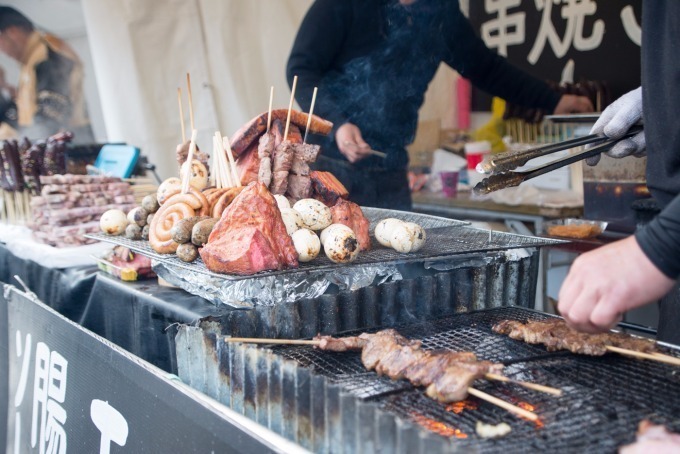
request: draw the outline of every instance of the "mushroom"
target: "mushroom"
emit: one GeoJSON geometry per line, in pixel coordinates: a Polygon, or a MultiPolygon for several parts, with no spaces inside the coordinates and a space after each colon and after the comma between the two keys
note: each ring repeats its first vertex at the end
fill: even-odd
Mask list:
{"type": "MultiPolygon", "coordinates": [[[[189,181],[189,185],[200,191],[204,189],[208,186],[208,172],[206,167],[200,160],[194,159],[191,163],[191,172],[189,181]]],[[[188,162],[189,161],[185,161],[182,165],[180,171],[180,175],[183,176],[187,172],[188,162]]]]}
{"type": "Polygon", "coordinates": [[[128,212],[127,217],[129,223],[133,223],[138,225],[140,227],[146,225],[149,214],[144,208],[140,207],[136,207],[128,212]]]}
{"type": "Polygon", "coordinates": [[[329,208],[321,202],[317,200],[307,198],[309,199],[301,199],[294,204],[293,209],[300,213],[303,222],[306,227],[312,230],[317,231],[321,230],[329,226],[332,222],[332,214],[329,208]]]}
{"type": "Polygon", "coordinates": [[[157,190],[157,201],[160,206],[169,198],[173,195],[181,191],[181,179],[174,177],[170,177],[164,181],[160,184],[157,190]]]}
{"type": "Polygon", "coordinates": [[[110,235],[120,235],[125,232],[126,227],[129,223],[125,213],[121,210],[117,209],[112,209],[104,212],[100,219],[100,227],[103,232],[110,235]]]}
{"type": "Polygon", "coordinates": [[[301,262],[308,262],[316,258],[320,251],[321,244],[318,236],[313,231],[303,228],[294,232],[291,236],[294,246],[298,254],[298,260],[301,262]]]}

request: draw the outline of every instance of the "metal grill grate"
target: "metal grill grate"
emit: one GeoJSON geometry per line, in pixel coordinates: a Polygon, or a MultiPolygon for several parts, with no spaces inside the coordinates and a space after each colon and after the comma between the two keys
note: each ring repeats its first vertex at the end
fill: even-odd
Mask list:
{"type": "Polygon", "coordinates": [[[123,237],[98,234],[84,235],[89,238],[121,245],[173,267],[180,268],[222,279],[233,280],[288,274],[324,271],[351,266],[360,266],[380,264],[394,264],[451,259],[462,255],[483,253],[520,248],[533,248],[562,243],[563,241],[466,227],[467,223],[438,217],[413,213],[371,208],[363,208],[365,213],[371,224],[371,233],[378,220],[390,217],[394,217],[411,222],[415,222],[425,227],[427,234],[427,241],[421,250],[415,253],[403,254],[381,245],[371,236],[372,250],[361,253],[351,265],[333,263],[323,253],[311,262],[300,263],[299,268],[279,271],[265,271],[249,276],[218,274],[210,272],[200,258],[191,263],[182,262],[173,254],[157,254],[146,241],[129,240],[123,237]]]}
{"type": "MultiPolygon", "coordinates": [[[[646,417],[677,431],[680,427],[680,369],[663,364],[630,359],[610,354],[603,357],[591,357],[559,353],[546,359],[513,364],[506,367],[504,373],[512,378],[546,384],[563,389],[564,395],[558,398],[511,385],[478,380],[475,387],[521,406],[532,406],[542,420],[538,425],[520,420],[504,411],[487,403],[469,399],[476,408],[450,407],[434,401],[404,380],[395,382],[363,369],[358,352],[337,353],[325,352],[308,347],[279,346],[270,348],[276,354],[295,361],[301,366],[341,386],[345,391],[362,400],[370,400],[382,410],[450,439],[450,447],[486,452],[526,452],[534,449],[555,452],[613,452],[621,445],[633,441],[638,422],[646,417]],[[475,433],[476,421],[492,424],[507,422],[512,428],[512,433],[502,439],[481,441],[475,433]]],[[[500,362],[520,358],[528,358],[546,354],[545,347],[527,344],[493,333],[490,328],[498,321],[508,318],[516,320],[545,319],[546,315],[519,308],[500,308],[448,317],[440,320],[406,325],[396,328],[406,337],[423,340],[423,348],[443,348],[460,351],[473,351],[481,358],[500,362]]]]}

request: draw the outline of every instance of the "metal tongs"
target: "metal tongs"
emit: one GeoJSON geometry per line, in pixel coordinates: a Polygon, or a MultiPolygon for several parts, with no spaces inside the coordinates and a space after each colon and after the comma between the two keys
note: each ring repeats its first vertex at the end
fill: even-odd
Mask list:
{"type": "Polygon", "coordinates": [[[609,150],[620,141],[632,137],[643,130],[643,125],[635,125],[628,130],[625,135],[617,139],[612,139],[602,134],[593,134],[557,143],[521,151],[513,151],[485,158],[476,168],[478,172],[490,175],[475,186],[473,191],[478,194],[487,194],[508,187],[517,186],[525,181],[545,174],[562,167],[599,154],[609,150]],[[538,168],[523,172],[513,172],[513,170],[524,165],[530,160],[556,152],[580,146],[598,144],[582,152],[557,160],[538,168]]]}

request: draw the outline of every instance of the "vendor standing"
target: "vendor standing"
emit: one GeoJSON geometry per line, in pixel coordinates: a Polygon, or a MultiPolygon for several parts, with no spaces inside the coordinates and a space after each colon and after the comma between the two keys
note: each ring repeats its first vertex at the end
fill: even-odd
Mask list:
{"type": "Polygon", "coordinates": [[[585,112],[594,110],[588,98],[571,95],[560,96],[545,83],[521,71],[487,48],[461,12],[457,0],[316,0],[307,13],[298,32],[287,64],[287,78],[291,84],[295,74],[299,77],[295,96],[303,109],[309,107],[313,87],[318,86],[319,92],[314,113],[335,123],[333,133],[318,142],[323,148],[316,169],[332,171],[349,190],[351,200],[361,205],[411,210],[411,198],[407,177],[408,155],[405,147],[414,140],[418,119],[418,111],[424,100],[425,91],[442,61],[482,89],[515,104],[556,113],[585,112]],[[387,153],[386,159],[370,153],[371,149],[387,153]]]}
{"type": "Polygon", "coordinates": [[[0,51],[17,61],[20,66],[19,82],[16,88],[10,85],[5,79],[4,69],[0,67],[0,90],[4,91],[0,98],[0,121],[9,125],[21,135],[33,139],[43,139],[62,130],[68,130],[74,133],[74,142],[89,143],[93,141],[92,133],[83,95],[83,69],[79,57],[64,41],[52,35],[39,32],[28,18],[12,7],[0,6],[0,51]]]}

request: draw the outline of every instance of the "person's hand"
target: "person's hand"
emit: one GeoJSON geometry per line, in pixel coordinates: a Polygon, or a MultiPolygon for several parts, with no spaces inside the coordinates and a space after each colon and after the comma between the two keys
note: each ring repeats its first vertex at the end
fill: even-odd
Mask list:
{"type": "Polygon", "coordinates": [[[341,153],[347,158],[350,163],[355,163],[366,157],[370,154],[371,148],[363,139],[360,129],[355,125],[351,123],[346,123],[341,126],[338,129],[335,136],[336,142],[341,153]]]}
{"type": "Polygon", "coordinates": [[[594,108],[592,102],[584,96],[564,94],[560,99],[553,113],[557,115],[576,113],[584,113],[593,112],[594,108]]]}
{"type": "Polygon", "coordinates": [[[660,271],[647,257],[639,246],[634,236],[615,242],[579,256],[574,262],[560,290],[558,309],[569,325],[581,331],[596,332],[608,330],[621,320],[622,314],[631,309],[656,301],[671,290],[675,282],[660,271]]]}
{"type": "MultiPolygon", "coordinates": [[[[606,108],[590,131],[591,134],[602,134],[614,139],[622,137],[628,130],[632,126],[641,120],[643,111],[642,106],[642,94],[641,87],[636,89],[622,96],[606,108]]],[[[631,155],[638,157],[644,156],[646,149],[646,144],[644,130],[633,137],[621,141],[605,153],[614,158],[622,158],[631,155]]],[[[586,163],[591,166],[596,165],[600,159],[600,154],[586,159],[586,163]]]]}

